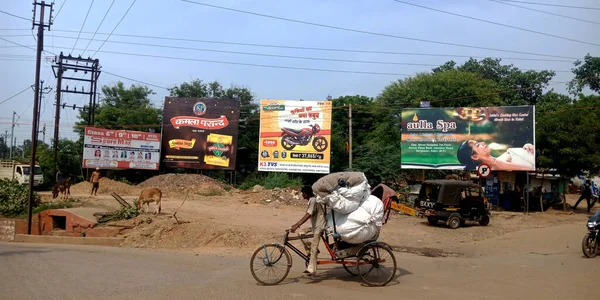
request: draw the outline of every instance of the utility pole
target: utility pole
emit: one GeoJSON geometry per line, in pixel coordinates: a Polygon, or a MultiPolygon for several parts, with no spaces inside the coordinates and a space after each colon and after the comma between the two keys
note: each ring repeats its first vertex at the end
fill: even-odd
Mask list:
{"type": "Polygon", "coordinates": [[[35,85],[33,112],[32,141],[32,150],[30,163],[28,201],[28,213],[27,234],[31,235],[32,220],[33,188],[35,168],[36,156],[39,108],[40,92],[40,78],[41,56],[43,51],[44,41],[44,27],[50,29],[52,22],[53,3],[47,5],[44,0],[38,3],[37,0],[33,3],[34,7],[33,12],[33,22],[32,29],[34,29],[36,25],[38,30],[37,37],[35,85]],[[50,7],[49,21],[46,25],[44,19],[46,7],[50,7]],[[39,5],[40,7],[40,18],[36,23],[36,13],[39,5]]]}
{"type": "Polygon", "coordinates": [[[9,155],[9,159],[12,159],[13,148],[14,144],[13,143],[14,137],[15,119],[16,113],[17,112],[13,111],[12,121],[11,132],[11,139],[9,155]]]}
{"type": "MultiPolygon", "coordinates": [[[[44,94],[47,94],[51,92],[52,90],[52,88],[48,87],[44,87],[44,82],[42,79],[41,83],[40,92],[39,98],[40,97],[39,103],[41,103],[42,102],[44,98],[44,94]]],[[[36,139],[39,140],[38,136],[41,131],[39,129],[39,123],[41,111],[38,108],[38,117],[36,133],[36,139]]],[[[44,129],[44,138],[45,136],[45,127],[44,129]]]]}
{"type": "MultiPolygon", "coordinates": [[[[87,108],[88,112],[88,125],[93,125],[95,112],[96,98],[96,87],[98,78],[100,74],[100,69],[99,60],[90,58],[74,57],[70,55],[66,56],[61,52],[54,60],[53,70],[54,74],[57,79],[56,98],[56,107],[55,116],[53,149],[54,153],[53,174],[57,173],[59,129],[60,117],[61,97],[62,93],[67,93],[89,95],[89,103],[87,108]],[[68,85],[63,88],[63,80],[81,81],[89,83],[89,88],[86,92],[83,86],[80,91],[75,87],[70,90],[68,85]],[[67,71],[78,72],[84,72],[84,74],[90,74],[90,78],[79,78],[72,76],[64,76],[67,71]]],[[[78,108],[83,108],[72,104],[73,109],[78,108]]],[[[65,109],[66,103],[62,103],[62,108],[65,109]]]]}
{"type": "Polygon", "coordinates": [[[6,159],[6,151],[8,147],[8,140],[7,142],[8,136],[8,130],[5,130],[5,134],[3,136],[2,134],[3,140],[3,142],[5,146],[3,150],[2,157],[4,159],[6,159]]]}
{"type": "Polygon", "coordinates": [[[42,129],[43,138],[43,142],[45,145],[46,130],[46,123],[44,123],[43,130],[42,129]]]}
{"type": "Polygon", "coordinates": [[[349,122],[349,169],[352,169],[352,126],[352,104],[349,104],[349,110],[348,114],[349,122]]]}

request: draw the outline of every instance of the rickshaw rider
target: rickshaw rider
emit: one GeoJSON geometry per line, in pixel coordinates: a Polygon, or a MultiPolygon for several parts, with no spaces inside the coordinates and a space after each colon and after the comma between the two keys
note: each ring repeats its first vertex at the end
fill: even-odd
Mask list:
{"type": "Polygon", "coordinates": [[[306,248],[310,247],[309,256],[309,263],[307,269],[303,273],[311,276],[316,274],[317,266],[318,245],[322,234],[326,227],[326,209],[324,204],[317,203],[312,188],[309,186],[304,186],[301,191],[304,199],[308,200],[308,207],[305,214],[298,222],[291,226],[291,232],[293,233],[310,218],[311,220],[311,229],[314,235],[311,241],[303,242],[306,248]]]}

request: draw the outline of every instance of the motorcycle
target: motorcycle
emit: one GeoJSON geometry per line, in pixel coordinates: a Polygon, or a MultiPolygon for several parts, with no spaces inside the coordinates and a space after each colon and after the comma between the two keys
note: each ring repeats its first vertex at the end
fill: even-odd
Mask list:
{"type": "Polygon", "coordinates": [[[588,219],[587,224],[588,233],[584,237],[582,244],[582,250],[586,258],[593,258],[597,256],[599,250],[600,244],[600,209],[595,214],[588,219]]]}
{"type": "Polygon", "coordinates": [[[312,146],[316,151],[321,152],[325,151],[328,147],[328,143],[325,137],[319,136],[317,135],[320,130],[320,126],[317,124],[311,125],[307,128],[298,129],[286,128],[281,128],[282,132],[281,137],[281,144],[283,148],[287,150],[291,150],[298,146],[305,146],[309,144],[312,139],[312,146]]]}

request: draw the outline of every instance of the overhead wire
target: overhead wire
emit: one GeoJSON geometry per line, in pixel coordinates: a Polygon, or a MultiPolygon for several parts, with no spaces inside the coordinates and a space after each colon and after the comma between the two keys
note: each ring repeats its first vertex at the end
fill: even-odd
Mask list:
{"type": "Polygon", "coordinates": [[[220,6],[199,2],[188,0],[180,0],[182,1],[202,6],[215,8],[223,10],[252,15],[289,22],[319,27],[327,28],[344,31],[385,37],[406,40],[437,44],[460,47],[478,49],[502,52],[523,54],[559,58],[566,58],[560,56],[547,54],[543,54],[520,51],[501,49],[488,47],[469,45],[449,42],[445,42],[425,39],[408,37],[376,32],[355,29],[317,23],[293,19],[259,13],[243,10],[220,6]]]}
{"type": "Polygon", "coordinates": [[[5,103],[10,100],[18,96],[31,88],[34,85],[29,85],[31,86],[27,86],[26,88],[19,92],[15,94],[0,102],[0,105],[5,103]]]}
{"type": "Polygon", "coordinates": [[[437,12],[450,15],[468,19],[476,21],[513,29],[545,36],[568,41],[575,42],[583,44],[591,45],[600,47],[600,44],[584,41],[567,37],[557,35],[534,30],[502,23],[483,19],[451,12],[449,11],[438,9],[401,0],[392,0],[392,1],[403,4],[437,12]]]}
{"type": "Polygon", "coordinates": [[[510,3],[505,1],[493,0],[489,0],[489,1],[505,5],[519,8],[523,9],[537,12],[549,15],[551,15],[574,20],[593,24],[600,25],[600,22],[597,22],[578,18],[559,14],[554,13],[542,10],[531,8],[523,6],[510,3]]]}
{"type": "Polygon", "coordinates": [[[71,51],[72,54],[76,46],[82,31],[85,25],[90,12],[92,7],[95,0],[92,0],[89,7],[82,25],[79,32],[78,36],[73,46],[73,48],[71,51]]]}
{"type": "Polygon", "coordinates": [[[105,14],[97,28],[93,35],[89,40],[87,45],[86,45],[85,49],[82,54],[84,54],[87,50],[90,45],[90,44],[94,38],[101,27],[104,21],[108,15],[112,7],[116,0],[113,0],[105,14]]]}
{"type": "MultiPolygon", "coordinates": [[[[462,55],[458,54],[428,53],[404,52],[384,51],[357,49],[326,48],[283,45],[281,45],[235,42],[196,39],[153,36],[129,34],[112,34],[112,36],[129,37],[139,38],[165,40],[190,42],[207,43],[246,46],[256,47],[277,48],[288,49],[309,50],[322,51],[341,52],[356,53],[379,54],[399,55],[420,56],[458,57],[469,58],[471,57],[476,58],[496,58],[510,60],[537,61],[562,62],[572,63],[573,61],[578,59],[577,57],[557,56],[563,60],[554,59],[528,58],[510,57],[488,56],[462,55]]],[[[78,31],[72,30],[53,30],[57,32],[75,33],[78,31]]],[[[25,35],[3,35],[4,37],[13,36],[23,36],[25,35]]],[[[109,33],[96,33],[100,35],[106,35],[109,33]]],[[[531,54],[533,55],[544,56],[544,54],[531,54]]],[[[90,35],[93,32],[82,32],[90,35]]],[[[107,41],[110,42],[117,42],[122,43],[121,41],[107,41]]]]}
{"type": "Polygon", "coordinates": [[[99,47],[92,55],[92,57],[96,57],[95,56],[100,50],[112,35],[114,32],[125,18],[133,6],[135,4],[136,0],[133,0],[133,1],[126,11],[125,13],[110,33],[102,43],[99,47]]]}
{"type": "MultiPolygon", "coordinates": [[[[420,63],[402,62],[380,61],[354,60],[347,59],[325,58],[318,57],[296,56],[272,54],[251,52],[233,51],[214,49],[210,49],[189,47],[169,45],[152,44],[144,43],[120,41],[107,41],[111,43],[144,46],[164,48],[188,50],[195,51],[208,52],[223,53],[256,56],[271,57],[295,59],[325,61],[343,62],[360,63],[372,64],[393,65],[406,65],[419,66],[438,67],[438,64],[430,64],[420,63]]],[[[74,37],[64,36],[56,36],[57,38],[74,39],[74,37]]],[[[556,71],[559,72],[572,72],[570,71],[556,71]]],[[[574,61],[567,61],[572,63],[574,61]]]]}
{"type": "Polygon", "coordinates": [[[2,10],[0,10],[0,13],[2,13],[16,18],[28,21],[31,21],[31,19],[16,15],[2,10]]]}
{"type": "Polygon", "coordinates": [[[67,1],[68,0],[64,0],[59,8],[58,12],[56,14],[53,19],[54,22],[62,10],[63,7],[67,1]]]}
{"type": "Polygon", "coordinates": [[[595,7],[577,6],[560,4],[544,3],[527,1],[507,0],[501,0],[504,2],[509,2],[525,4],[543,6],[548,6],[566,8],[578,9],[591,10],[599,10],[600,12],[600,7],[595,7]]]}

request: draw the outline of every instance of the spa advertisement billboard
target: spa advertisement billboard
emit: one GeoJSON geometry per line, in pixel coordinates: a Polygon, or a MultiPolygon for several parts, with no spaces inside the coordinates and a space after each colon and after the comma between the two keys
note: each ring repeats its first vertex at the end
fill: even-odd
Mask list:
{"type": "Polygon", "coordinates": [[[234,99],[214,99],[166,97],[163,110],[162,141],[163,163],[166,168],[215,169],[235,170],[236,161],[239,115],[239,101],[234,99]]]}
{"type": "Polygon", "coordinates": [[[258,171],[265,171],[299,173],[318,173],[327,174],[330,170],[331,119],[332,109],[331,101],[266,100],[261,100],[260,107],[260,130],[258,171]]]}
{"type": "Polygon", "coordinates": [[[447,169],[476,171],[481,167],[485,172],[486,167],[491,170],[520,171],[535,171],[535,106],[504,106],[497,107],[424,108],[411,108],[402,110],[401,165],[402,169],[447,169]]]}

